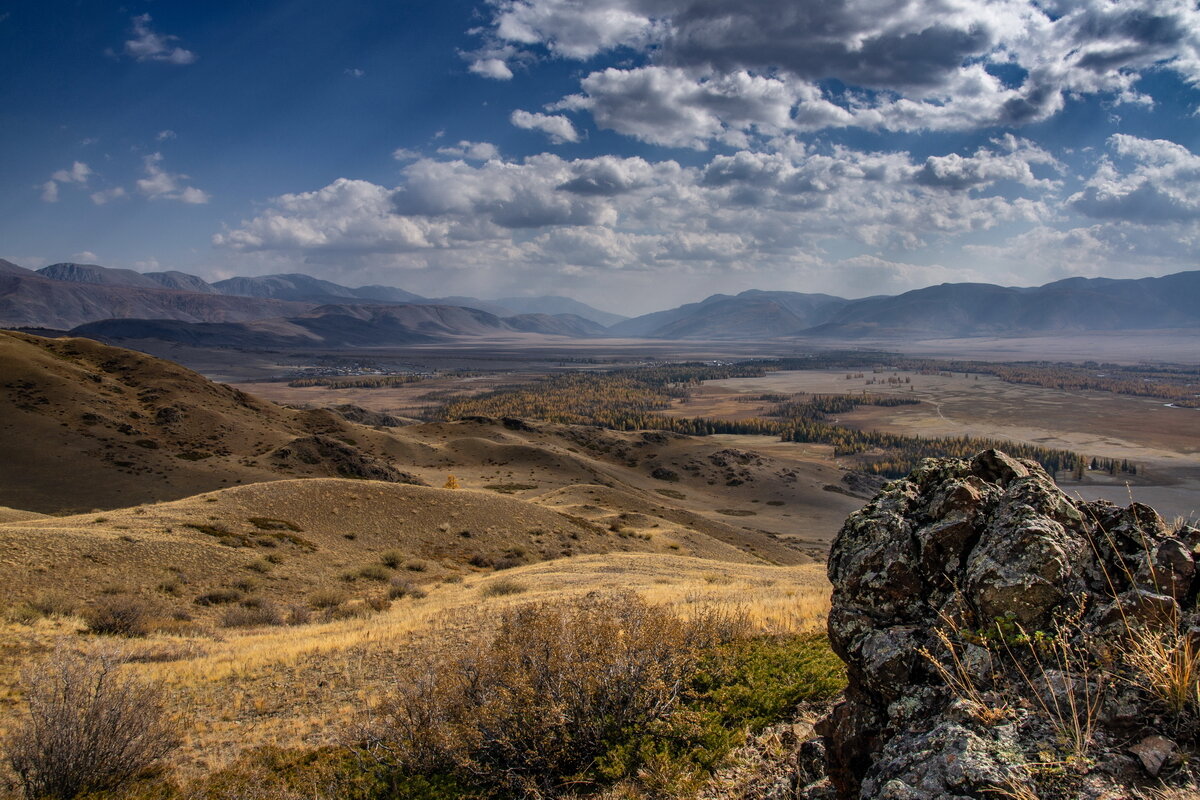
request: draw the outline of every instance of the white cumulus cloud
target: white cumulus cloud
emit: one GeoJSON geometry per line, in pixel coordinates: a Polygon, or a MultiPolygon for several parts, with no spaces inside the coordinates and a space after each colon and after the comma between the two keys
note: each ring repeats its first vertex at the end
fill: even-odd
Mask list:
{"type": "Polygon", "coordinates": [[[499,58],[478,58],[470,64],[469,70],[473,73],[496,80],[509,80],[513,78],[514,74],[505,61],[499,58]]]}
{"type": "MultiPolygon", "coordinates": [[[[387,263],[408,269],[488,268],[510,274],[582,276],[596,271],[781,275],[801,264],[807,269],[838,263],[823,256],[827,249],[849,246],[878,253],[876,257],[900,264],[904,260],[884,254],[919,249],[1011,224],[1029,225],[1054,216],[1049,200],[1057,190],[1058,163],[1044,151],[1013,137],[947,161],[928,179],[929,161],[916,161],[908,153],[874,153],[834,147],[815,149],[796,142],[771,152],[744,150],[714,157],[699,166],[684,166],[675,161],[611,156],[567,160],[547,153],[516,161],[419,159],[404,167],[400,184],[394,187],[343,178],[317,191],[277,197],[265,211],[214,237],[214,244],[237,253],[281,253],[348,263],[387,263]]],[[[894,285],[931,277],[975,276],[971,270],[911,269],[893,274],[894,285]]]]}
{"type": "Polygon", "coordinates": [[[474,161],[486,161],[500,158],[500,153],[494,144],[487,142],[477,142],[462,140],[455,145],[438,148],[437,153],[444,156],[459,158],[474,161]]]}
{"type": "Polygon", "coordinates": [[[94,192],[90,195],[91,199],[95,205],[104,205],[111,201],[125,197],[127,193],[123,187],[118,186],[105,190],[94,192]]]}
{"type": "Polygon", "coordinates": [[[1191,0],[1081,0],[1069,3],[1032,0],[722,0],[494,0],[472,68],[483,73],[484,53],[500,77],[509,78],[514,60],[547,57],[586,61],[605,53],[622,57],[623,64],[585,74],[578,92],[563,100],[562,107],[590,110],[600,126],[655,144],[698,148],[710,140],[738,144],[755,131],[807,131],[848,126],[899,131],[952,130],[1021,125],[1046,120],[1061,111],[1069,94],[1104,94],[1111,102],[1144,104],[1151,99],[1134,87],[1149,70],[1170,70],[1192,84],[1200,81],[1200,8],[1191,0]],[[828,96],[829,80],[847,88],[828,96]]]}
{"type": "Polygon", "coordinates": [[[554,144],[579,141],[579,135],[571,122],[565,115],[549,115],[538,112],[530,112],[522,110],[514,110],[510,116],[510,122],[515,126],[523,129],[540,131],[546,134],[554,144]]]}
{"type": "Polygon", "coordinates": [[[138,61],[154,61],[186,66],[196,61],[196,54],[175,44],[180,37],[158,33],[151,28],[152,17],[148,14],[142,14],[132,18],[132,37],[124,43],[124,54],[138,61]]]}
{"type": "Polygon", "coordinates": [[[1081,190],[1070,197],[1067,203],[1076,210],[1092,218],[1125,221],[1153,225],[1175,222],[1200,220],[1200,157],[1177,143],[1165,140],[1150,140],[1117,133],[1108,140],[1117,161],[1105,157],[1081,190]]]}
{"type": "Polygon", "coordinates": [[[48,203],[56,203],[59,199],[59,184],[76,184],[80,186],[86,186],[94,173],[86,163],[75,161],[70,168],[55,171],[47,181],[40,185],[41,199],[48,203]]]}
{"type": "Polygon", "coordinates": [[[179,201],[188,204],[205,204],[212,198],[208,193],[194,187],[182,184],[189,179],[187,175],[171,173],[162,167],[163,157],[160,152],[144,156],[143,165],[145,177],[136,181],[137,190],[146,197],[152,200],[165,199],[179,201]]]}

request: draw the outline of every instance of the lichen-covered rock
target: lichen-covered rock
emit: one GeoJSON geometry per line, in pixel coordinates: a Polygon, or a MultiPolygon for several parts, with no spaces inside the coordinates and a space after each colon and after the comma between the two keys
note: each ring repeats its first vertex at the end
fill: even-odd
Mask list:
{"type": "Polygon", "coordinates": [[[826,756],[827,778],[839,798],[925,799],[1010,797],[1028,789],[1042,797],[1124,797],[1130,784],[1149,779],[1150,766],[1166,774],[1171,768],[1160,741],[1195,751],[1200,708],[1171,709],[1127,664],[1128,642],[1137,631],[1155,630],[1168,642],[1183,642],[1197,623],[1197,554],[1200,532],[1186,527],[1173,533],[1151,508],[1137,503],[1123,509],[1106,502],[1072,502],[1039,465],[989,449],[971,459],[928,459],[906,478],[888,483],[866,506],[846,519],[830,555],[829,576],[834,588],[829,623],[830,643],[849,668],[846,698],[817,727],[826,756]],[[1150,743],[1130,755],[1129,742],[1150,743]],[[1067,766],[1047,772],[1047,760],[1067,766]]]}

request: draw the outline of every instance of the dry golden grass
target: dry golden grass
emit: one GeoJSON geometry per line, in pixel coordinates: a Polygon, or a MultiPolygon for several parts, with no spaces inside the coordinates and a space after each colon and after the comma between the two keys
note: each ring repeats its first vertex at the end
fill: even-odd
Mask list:
{"type": "MultiPolygon", "coordinates": [[[[351,715],[384,692],[396,666],[443,639],[483,628],[496,611],[531,602],[554,602],[595,592],[633,591],[653,604],[671,607],[688,616],[720,606],[743,610],[760,630],[780,632],[810,630],[823,626],[830,592],[821,566],[785,567],[728,563],[689,557],[634,553],[584,556],[536,564],[432,586],[427,598],[398,600],[386,611],[367,617],[293,627],[221,632],[220,636],[192,638],[158,635],[121,645],[129,670],[166,688],[187,722],[185,744],[176,763],[186,772],[206,771],[231,761],[244,747],[260,744],[313,745],[332,742],[351,715]],[[528,588],[520,594],[486,597],[486,587],[502,580],[517,580],[528,588]]],[[[7,688],[0,728],[8,726],[17,705],[11,689],[14,668],[34,651],[46,651],[64,637],[85,650],[100,642],[72,636],[79,623],[69,618],[39,621],[33,626],[8,625],[0,633],[6,641],[25,640],[22,654],[3,663],[0,684],[7,688]]]]}
{"type": "Polygon", "coordinates": [[[0,607],[37,601],[52,588],[79,608],[111,594],[136,594],[166,615],[185,612],[200,624],[213,624],[223,609],[193,603],[204,594],[231,589],[285,606],[305,602],[315,593],[336,588],[353,597],[383,596],[388,573],[401,574],[418,585],[479,572],[471,563],[516,565],[571,555],[618,551],[678,553],[754,563],[757,557],[698,531],[657,530],[624,536],[603,527],[567,517],[550,508],[490,492],[439,489],[344,479],[310,479],[270,482],[220,491],[169,503],[87,515],[0,524],[0,562],[16,566],[0,590],[0,607]]]}

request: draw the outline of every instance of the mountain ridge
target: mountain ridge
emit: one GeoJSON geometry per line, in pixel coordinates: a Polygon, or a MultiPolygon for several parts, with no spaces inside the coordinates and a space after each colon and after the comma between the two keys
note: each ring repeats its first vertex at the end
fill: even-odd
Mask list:
{"type": "Polygon", "coordinates": [[[371,322],[390,344],[409,344],[438,337],[522,332],[579,338],[601,337],[676,340],[756,340],[800,337],[838,339],[903,338],[951,338],[1041,333],[1190,328],[1200,326],[1200,270],[1136,279],[1072,277],[1033,287],[1008,287],[982,283],[944,283],[897,294],[848,299],[827,294],[749,289],[736,295],[714,294],[700,301],[627,319],[562,296],[506,297],[492,302],[465,296],[429,298],[383,284],[353,288],[299,273],[230,278],[211,284],[191,274],[175,271],[145,273],[66,261],[33,271],[0,259],[0,326],[88,330],[103,336],[127,335],[140,327],[132,324],[99,324],[109,320],[141,320],[143,329],[173,340],[224,341],[224,346],[254,346],[253,335],[264,335],[260,347],[328,341],[339,347],[365,344],[361,313],[338,314],[333,307],[407,309],[390,316],[380,311],[371,322]],[[335,331],[330,324],[343,319],[348,330],[335,331]],[[445,322],[453,317],[463,326],[457,329],[445,322]],[[415,307],[439,308],[421,315],[415,307]]]}
{"type": "MultiPolygon", "coordinates": [[[[28,285],[10,283],[0,287],[0,325],[54,328],[69,328],[106,319],[174,319],[190,322],[224,322],[266,318],[315,306],[340,303],[417,304],[475,308],[504,318],[531,314],[556,315],[571,314],[602,326],[625,318],[565,297],[555,296],[511,297],[508,304],[464,296],[429,298],[393,286],[370,285],[353,288],[299,273],[285,273],[254,277],[235,277],[211,283],[191,274],[178,271],[140,272],[91,264],[60,262],[34,271],[0,259],[0,276],[16,279],[40,279],[52,283],[28,285]],[[144,296],[121,297],[124,290],[162,291],[257,300],[265,305],[234,301],[238,313],[199,310],[205,301],[177,299],[152,303],[144,296]],[[106,287],[108,293],[95,293],[92,303],[81,302],[80,286],[106,287]],[[178,311],[174,306],[191,304],[193,311],[178,311]],[[288,308],[277,303],[292,303],[288,308]]],[[[219,309],[222,302],[213,301],[219,309]]]]}
{"type": "Polygon", "coordinates": [[[891,296],[881,295],[851,300],[827,295],[749,290],[735,296],[716,294],[704,300],[630,319],[609,327],[612,336],[659,339],[739,339],[805,337],[850,339],[880,337],[952,337],[1102,330],[1145,330],[1200,327],[1200,270],[1136,279],[1070,278],[1035,287],[1006,287],[982,283],[944,283],[891,296]]]}
{"type": "Polygon", "coordinates": [[[467,307],[426,304],[387,305],[328,304],[294,316],[241,322],[195,323],[171,320],[113,319],[84,324],[71,330],[70,335],[106,341],[157,340],[203,347],[262,348],[287,349],[316,346],[338,348],[409,345],[444,341],[463,336],[507,335],[525,333],[585,338],[605,335],[602,326],[572,315],[557,316],[530,314],[502,318],[488,312],[467,307]]]}

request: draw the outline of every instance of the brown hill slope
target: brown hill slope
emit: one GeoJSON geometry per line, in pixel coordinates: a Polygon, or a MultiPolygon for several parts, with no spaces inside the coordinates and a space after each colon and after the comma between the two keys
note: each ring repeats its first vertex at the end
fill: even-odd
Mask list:
{"type": "Polygon", "coordinates": [[[377,446],[382,435],[329,413],[293,411],[258,399],[169,362],[84,339],[51,339],[0,331],[0,439],[6,442],[5,458],[0,459],[0,505],[43,512],[79,511],[183,497],[228,485],[305,475],[417,480],[395,468],[377,446]]]}
{"type": "Polygon", "coordinates": [[[587,427],[479,417],[452,422],[415,425],[392,430],[397,444],[406,443],[407,450],[394,456],[432,484],[449,471],[466,487],[490,489],[542,504],[608,527],[681,537],[696,531],[781,564],[823,558],[828,542],[846,515],[860,505],[862,500],[825,488],[841,482],[842,473],[823,456],[815,457],[794,445],[782,446],[771,437],[692,437],[660,432],[616,432],[587,427]],[[748,449],[756,446],[773,448],[774,454],[748,449]]]}
{"type": "Polygon", "coordinates": [[[683,549],[697,535],[722,543],[731,551],[752,553],[772,563],[789,564],[822,557],[829,536],[858,500],[824,489],[842,477],[836,469],[791,447],[766,456],[726,437],[691,437],[653,432],[615,432],[583,427],[480,418],[399,428],[366,427],[327,410],[298,410],[269,403],[164,360],[82,339],[48,339],[20,334],[0,334],[0,436],[16,444],[0,465],[0,505],[42,512],[75,513],[183,498],[219,488],[292,477],[344,477],[441,485],[452,472],[465,487],[512,495],[563,512],[628,538],[653,536],[683,549]]]}
{"type": "Polygon", "coordinates": [[[228,603],[270,601],[282,609],[292,604],[309,605],[317,591],[349,598],[384,597],[391,579],[418,584],[438,583],[448,578],[574,555],[625,552],[662,553],[716,558],[727,563],[762,563],[758,558],[696,532],[676,548],[676,539],[665,536],[628,536],[526,501],[481,491],[437,489],[373,481],[308,479],[277,481],[227,489],[172,502],[76,516],[0,523],[0,563],[18,566],[0,589],[0,606],[42,601],[54,594],[54,604],[78,608],[115,593],[140,597],[161,619],[181,611],[198,620],[216,621],[227,604],[206,601],[215,592],[230,592],[228,603]]]}

